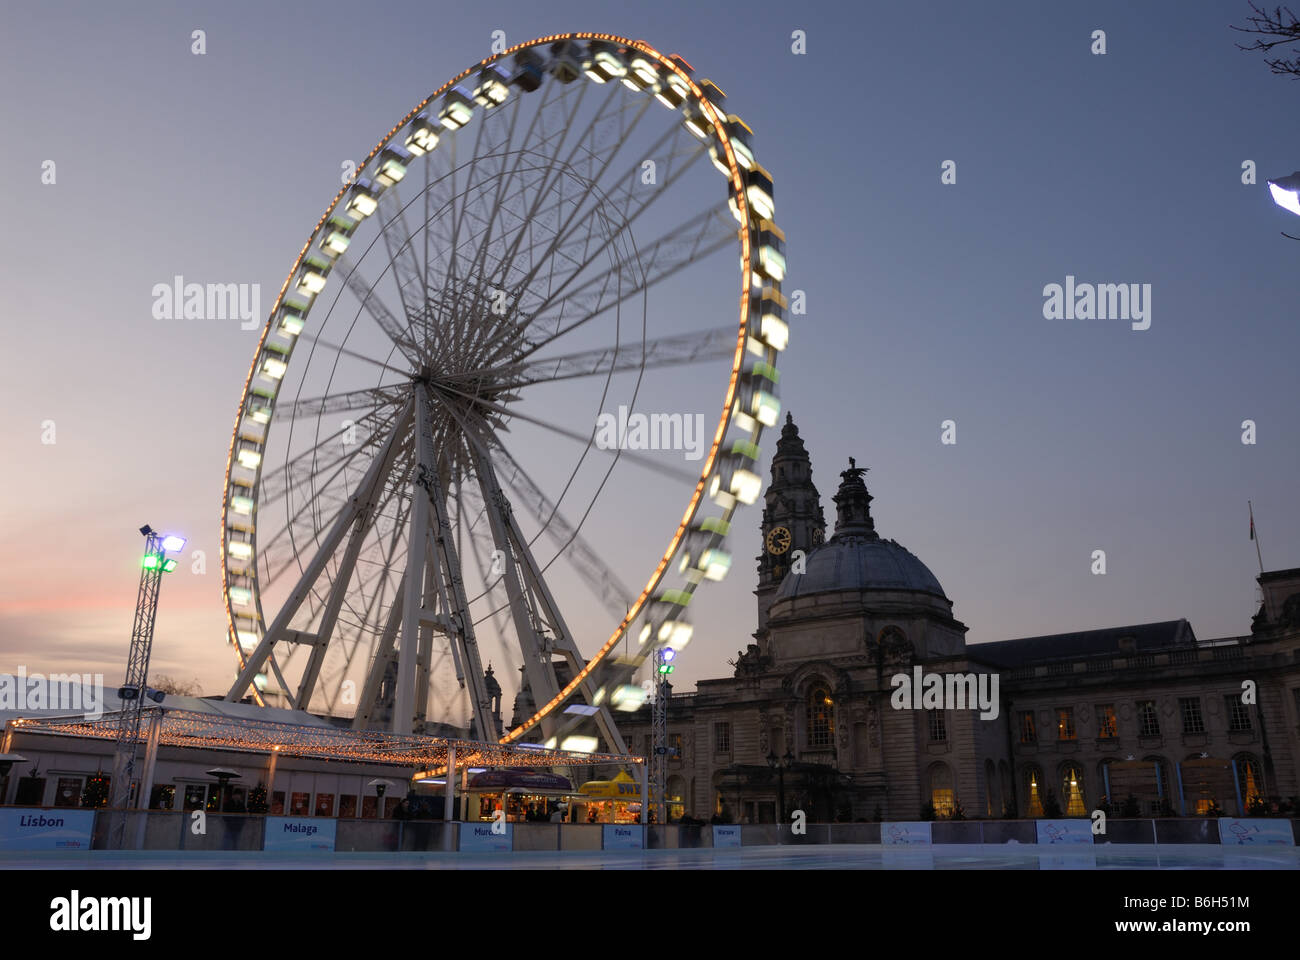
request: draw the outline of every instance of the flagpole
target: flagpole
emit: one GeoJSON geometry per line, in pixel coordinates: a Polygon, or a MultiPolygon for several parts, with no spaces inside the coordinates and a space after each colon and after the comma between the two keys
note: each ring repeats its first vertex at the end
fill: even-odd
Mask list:
{"type": "Polygon", "coordinates": [[[1264,573],[1260,543],[1255,527],[1253,519],[1253,506],[1250,500],[1248,500],[1248,509],[1250,513],[1250,536],[1256,545],[1260,574],[1264,573]]]}
{"type": "MultiPolygon", "coordinates": [[[[1264,573],[1260,543],[1255,527],[1253,517],[1253,504],[1248,499],[1248,509],[1250,516],[1250,538],[1255,542],[1261,579],[1264,573]]],[[[1268,604],[1268,594],[1261,581],[1259,585],[1261,601],[1267,621],[1272,621],[1272,614],[1268,604]]]]}

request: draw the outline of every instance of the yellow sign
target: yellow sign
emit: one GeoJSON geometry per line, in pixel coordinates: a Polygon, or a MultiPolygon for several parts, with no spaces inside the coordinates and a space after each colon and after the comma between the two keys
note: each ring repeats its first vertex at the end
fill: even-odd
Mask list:
{"type": "Polygon", "coordinates": [[[580,794],[587,798],[614,799],[632,801],[640,801],[641,797],[639,784],[625,771],[621,771],[614,779],[602,781],[589,781],[580,787],[580,794]]]}

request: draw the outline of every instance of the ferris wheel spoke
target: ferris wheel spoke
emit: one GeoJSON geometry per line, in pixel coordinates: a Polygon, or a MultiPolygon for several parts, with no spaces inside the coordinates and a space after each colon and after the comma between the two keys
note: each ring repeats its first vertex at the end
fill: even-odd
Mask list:
{"type": "Polygon", "coordinates": [[[324,340],[318,337],[304,332],[300,335],[300,339],[313,344],[314,347],[319,347],[326,351],[333,351],[337,353],[372,365],[405,378],[409,376],[409,371],[376,359],[366,354],[324,340]]]}
{"type": "MultiPolygon", "coordinates": [[[[361,309],[369,315],[411,364],[418,365],[421,353],[409,321],[403,325],[375,292],[376,282],[368,282],[359,271],[359,265],[352,262],[345,253],[338,256],[337,267],[342,272],[345,286],[360,303],[361,309]]],[[[378,363],[367,357],[360,357],[371,362],[378,363]]],[[[386,364],[378,364],[390,369],[386,364]]]]}
{"type": "MultiPolygon", "coordinates": [[[[300,553],[307,543],[314,541],[320,546],[319,534],[320,524],[316,515],[327,513],[333,514],[342,511],[353,496],[361,494],[359,483],[353,488],[340,491],[328,498],[324,496],[307,498],[295,514],[289,518],[285,525],[263,548],[263,561],[267,574],[266,581],[268,585],[277,582],[284,573],[296,564],[302,572],[300,553]],[[275,566],[274,561],[275,552],[285,538],[296,541],[291,544],[288,557],[275,566]],[[303,531],[303,544],[297,544],[294,534],[301,527],[303,531]]],[[[371,511],[373,518],[380,519],[392,496],[390,491],[382,493],[382,498],[371,511]]],[[[399,439],[397,451],[391,470],[395,471],[401,468],[394,465],[403,463],[407,452],[405,442],[399,439]]],[[[341,466],[330,479],[330,483],[343,472],[341,466]]],[[[307,597],[309,608],[314,602],[313,597],[307,597]]]]}
{"type": "MultiPolygon", "coordinates": [[[[539,212],[551,213],[549,207],[520,218],[521,228],[516,235],[516,242],[502,260],[507,270],[518,269],[518,278],[507,282],[515,312],[520,312],[530,283],[536,278],[545,263],[552,267],[545,291],[549,296],[556,288],[555,260],[558,255],[577,265],[570,279],[590,261],[580,261],[568,253],[569,247],[582,246],[584,258],[591,245],[590,232],[571,230],[580,213],[586,212],[582,223],[601,214],[603,198],[597,183],[610,168],[649,106],[648,100],[634,101],[635,108],[631,122],[626,123],[626,114],[632,105],[625,101],[616,116],[623,134],[614,149],[606,152],[598,169],[593,170],[594,162],[589,165],[586,191],[575,205],[562,195],[553,202],[557,222],[561,220],[565,206],[573,207],[571,213],[556,228],[550,241],[539,257],[530,246],[528,269],[516,268],[515,259],[520,241],[530,232],[539,212]],[[588,209],[585,204],[590,198],[594,205],[588,209]]],[[[479,338],[484,342],[480,351],[515,333],[515,325],[507,325],[493,335],[479,338]]],[[[594,139],[600,116],[576,143],[565,164],[567,169],[586,139],[594,139]]],[[[619,180],[624,183],[639,182],[638,177],[644,157],[634,162],[619,180]]],[[[652,157],[664,143],[677,135],[671,132],[663,135],[651,148],[652,157]]],[[[625,214],[622,226],[613,233],[618,234],[630,224],[625,214]]],[[[539,200],[549,192],[544,190],[538,192],[539,200]]],[[[675,174],[665,186],[670,186],[675,174]]],[[[594,152],[587,146],[587,154],[594,152]]]]}
{"type": "MultiPolygon", "coordinates": [[[[466,172],[466,185],[464,191],[456,191],[454,177],[452,183],[452,193],[449,201],[451,208],[451,232],[447,252],[447,268],[445,281],[439,292],[441,300],[448,286],[455,288],[457,252],[461,228],[480,163],[498,157],[498,151],[491,151],[489,156],[483,156],[479,148],[490,122],[495,119],[494,112],[490,112],[478,128],[474,154],[466,172]],[[456,203],[458,195],[461,202],[458,210],[456,203]]],[[[438,322],[439,332],[444,339],[450,335],[451,342],[462,342],[459,335],[460,315],[455,309],[449,309],[443,304],[444,309],[439,312],[438,322]]],[[[519,111],[520,99],[516,98],[504,145],[497,150],[507,148],[512,140],[519,111]]],[[[536,123],[535,115],[532,123],[536,123]]]]}
{"type": "Polygon", "coordinates": [[[595,431],[585,435],[562,427],[537,417],[521,413],[518,409],[509,408],[491,401],[462,392],[444,384],[442,389],[475,401],[478,406],[496,412],[507,418],[516,418],[548,430],[558,435],[599,450],[616,458],[624,458],[647,469],[678,481],[687,481],[694,485],[699,479],[698,475],[637,452],[624,449],[605,449],[594,444],[595,431]]]}
{"type": "MultiPolygon", "coordinates": [[[[603,562],[594,548],[581,536],[578,527],[569,522],[559,510],[559,505],[551,502],[499,441],[496,447],[507,469],[504,475],[505,485],[513,495],[512,502],[524,505],[557,546],[556,556],[563,554],[608,611],[618,617],[622,617],[630,607],[635,592],[623,584],[620,580],[603,562]]],[[[542,570],[550,568],[549,562],[542,570]]]]}
{"type": "MultiPolygon", "coordinates": [[[[585,84],[577,85],[578,92],[577,101],[566,114],[564,108],[575,87],[552,83],[546,85],[541,106],[534,114],[524,138],[525,143],[533,143],[534,133],[539,124],[545,129],[547,117],[555,113],[560,114],[560,121],[552,134],[541,133],[535,149],[516,151],[512,170],[504,182],[498,178],[498,193],[517,176],[526,152],[531,156],[543,155],[548,152],[545,148],[554,140],[556,147],[549,157],[539,182],[534,190],[527,190],[534,196],[533,209],[546,194],[544,186],[554,165],[558,150],[570,128],[586,88],[585,84]],[[560,96],[551,96],[558,90],[560,96]]],[[[455,260],[461,222],[467,207],[470,192],[469,185],[462,196],[461,211],[454,221],[451,257],[453,286],[455,290],[452,307],[452,316],[463,319],[462,303],[468,284],[455,285],[455,260]]],[[[480,271],[469,297],[470,304],[481,302],[484,292],[484,275],[480,271]]],[[[488,230],[502,207],[499,199],[487,218],[488,230]]],[[[520,220],[519,236],[528,229],[532,219],[525,214],[520,220]]],[[[518,239],[501,258],[502,263],[511,263],[518,239]]],[[[465,342],[462,338],[467,332],[467,320],[461,319],[457,342],[465,342]]],[[[483,242],[479,247],[480,252],[486,251],[488,244],[483,242]]],[[[524,183],[525,190],[533,184],[524,183]]]]}
{"type": "Polygon", "coordinates": [[[732,327],[719,327],[710,329],[605,347],[558,356],[538,358],[466,374],[465,377],[492,377],[501,389],[518,389],[535,384],[662,367],[678,367],[730,358],[734,353],[738,332],[732,327]]]}
{"type": "Polygon", "coordinates": [[[395,184],[382,193],[379,200],[379,212],[382,219],[381,231],[393,275],[407,320],[407,330],[413,334],[414,320],[422,316],[427,295],[427,279],[416,255],[411,233],[406,222],[405,209],[402,204],[395,184]]]}
{"type": "MultiPolygon", "coordinates": [[[[631,226],[655,201],[668,193],[672,187],[705,152],[702,146],[676,127],[662,135],[649,149],[646,157],[639,158],[616,178],[610,191],[606,192],[599,184],[611,166],[618,151],[610,152],[593,178],[586,196],[575,206],[566,222],[557,230],[549,245],[513,289],[521,302],[543,264],[551,264],[551,273],[537,309],[545,308],[549,298],[556,297],[600,256],[626,238],[631,226]],[[652,190],[646,190],[640,176],[647,161],[654,163],[656,171],[663,170],[663,181],[652,190]],[[555,261],[561,258],[574,266],[566,273],[556,274],[555,261]],[[606,221],[611,211],[617,214],[618,228],[610,229],[606,221]],[[593,253],[592,246],[598,235],[606,238],[593,253]],[[604,224],[605,230],[593,229],[597,222],[604,224]]],[[[633,128],[642,115],[638,112],[632,123],[633,128]]]]}
{"type": "MultiPolygon", "coordinates": [[[[549,153],[546,164],[541,170],[540,181],[532,192],[532,202],[520,218],[520,227],[501,258],[502,264],[513,264],[525,237],[531,234],[545,200],[551,196],[559,174],[557,167],[561,163],[566,170],[580,147],[583,134],[579,136],[565,161],[560,162],[560,155],[569,134],[575,126],[574,122],[588,85],[582,84],[576,101],[567,115],[561,115],[557,133],[542,136],[537,153],[549,153]],[[549,151],[545,149],[552,142],[555,146],[549,151]]],[[[489,217],[490,223],[503,208],[499,201],[489,217]]],[[[607,100],[591,123],[599,123],[607,100]]],[[[546,116],[547,110],[538,110],[537,119],[546,116]]],[[[487,248],[484,244],[481,249],[485,253],[487,248]]],[[[643,113],[647,104],[641,104],[643,113]]],[[[564,199],[561,195],[557,205],[564,199]]],[[[552,87],[560,86],[553,83],[552,87]]]]}
{"type": "Polygon", "coordinates": [[[343,412],[349,413],[389,406],[399,405],[409,397],[410,389],[409,384],[395,384],[387,386],[372,387],[299,399],[277,410],[277,414],[290,420],[343,412]]]}
{"type": "MultiPolygon", "coordinates": [[[[338,470],[329,480],[325,493],[310,498],[307,504],[320,504],[320,508],[315,509],[311,524],[305,526],[305,542],[320,545],[321,532],[326,526],[324,518],[331,517],[343,509],[356,496],[364,483],[358,471],[354,471],[353,482],[334,483],[343,470],[338,470]]],[[[381,483],[391,483],[391,478],[404,476],[409,473],[411,460],[411,445],[409,436],[399,437],[395,452],[387,469],[388,478],[381,478],[381,483]]],[[[400,485],[391,485],[391,489],[383,489],[381,501],[370,510],[372,522],[377,524],[386,519],[385,511],[400,489],[400,485]]],[[[286,531],[291,537],[298,526],[293,523],[286,525],[286,531]]],[[[399,513],[403,505],[399,499],[398,507],[399,513]]],[[[302,516],[301,510],[295,520],[302,516]]],[[[302,548],[296,545],[295,550],[302,548]]]]}
{"type": "Polygon", "coordinates": [[[317,463],[315,458],[332,443],[341,443],[345,447],[354,445],[341,442],[355,430],[359,438],[353,450],[346,450],[326,467],[330,467],[345,459],[350,459],[366,451],[377,434],[383,432],[392,422],[400,411],[383,409],[374,411],[359,418],[354,424],[344,425],[312,446],[300,452],[275,469],[263,475],[260,486],[260,502],[264,504],[278,500],[291,487],[294,472],[304,472],[309,466],[314,470],[317,463]]]}
{"type": "Polygon", "coordinates": [[[681,232],[671,232],[657,240],[639,256],[638,265],[620,263],[588,281],[563,298],[551,301],[534,313],[528,325],[530,334],[517,360],[522,359],[629,299],[647,291],[658,283],[734,242],[737,233],[723,213],[724,208],[716,208],[692,219],[681,232]]]}
{"type": "Polygon", "coordinates": [[[607,193],[598,183],[608,170],[614,154],[607,156],[583,201],[574,208],[568,220],[555,234],[550,245],[537,260],[536,264],[519,286],[525,291],[543,264],[552,264],[559,256],[576,266],[566,275],[562,273],[558,284],[553,267],[547,286],[546,297],[556,296],[615,241],[624,237],[634,222],[657,200],[668,194],[674,185],[705,152],[704,147],[683,132],[681,127],[675,127],[660,137],[647,153],[617,177],[607,193]],[[591,228],[597,219],[605,220],[611,210],[620,228],[603,232],[591,228]],[[654,163],[656,185],[653,190],[647,190],[641,176],[646,162],[654,163]],[[608,240],[592,255],[591,247],[594,237],[606,235],[608,240]]]}

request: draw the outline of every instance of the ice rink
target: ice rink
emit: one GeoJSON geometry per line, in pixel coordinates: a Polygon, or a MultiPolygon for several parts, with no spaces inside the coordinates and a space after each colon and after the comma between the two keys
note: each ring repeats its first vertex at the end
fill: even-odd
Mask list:
{"type": "Polygon", "coordinates": [[[961,844],[909,849],[876,845],[799,845],[629,851],[476,853],[329,853],[284,855],[260,852],[159,852],[0,853],[0,869],[348,869],[455,869],[766,870],[878,869],[929,870],[995,869],[1000,870],[1088,869],[1119,870],[1253,870],[1300,869],[1300,848],[1284,846],[1156,845],[1109,844],[1068,848],[1008,844],[990,845],[961,844]]]}

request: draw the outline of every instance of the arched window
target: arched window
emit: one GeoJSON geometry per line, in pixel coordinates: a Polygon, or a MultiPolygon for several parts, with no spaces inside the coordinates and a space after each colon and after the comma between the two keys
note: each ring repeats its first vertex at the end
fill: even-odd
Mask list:
{"type": "Polygon", "coordinates": [[[1084,782],[1082,770],[1076,764],[1066,764],[1062,769],[1062,785],[1060,794],[1065,800],[1065,815],[1071,817],[1089,815],[1084,800],[1084,782]]]}
{"type": "Polygon", "coordinates": [[[1242,754],[1235,757],[1239,794],[1244,808],[1242,812],[1242,816],[1250,816],[1253,804],[1263,801],[1263,780],[1259,763],[1252,755],[1242,754]]]}
{"type": "Polygon", "coordinates": [[[877,641],[882,650],[900,652],[908,646],[906,634],[897,626],[890,625],[880,631],[877,641]]]}
{"type": "Polygon", "coordinates": [[[950,817],[954,809],[954,793],[952,775],[947,764],[941,762],[931,765],[929,772],[929,789],[930,801],[938,817],[950,817]]]}
{"type": "Polygon", "coordinates": [[[833,740],[833,701],[828,688],[824,685],[814,685],[808,694],[806,715],[807,723],[807,745],[812,748],[832,746],[833,740]]]}
{"type": "Polygon", "coordinates": [[[1026,816],[1031,817],[1043,817],[1043,799],[1047,791],[1047,786],[1044,782],[1042,771],[1036,766],[1030,765],[1024,768],[1023,776],[1026,816]]]}

